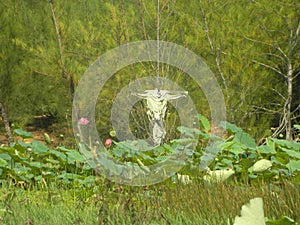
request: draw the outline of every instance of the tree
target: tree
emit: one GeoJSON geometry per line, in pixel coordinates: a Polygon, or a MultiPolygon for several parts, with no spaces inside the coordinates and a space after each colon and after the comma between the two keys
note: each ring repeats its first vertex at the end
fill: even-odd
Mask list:
{"type": "MultiPolygon", "coordinates": [[[[285,84],[284,93],[277,92],[282,97],[283,103],[281,109],[277,112],[280,116],[279,124],[272,136],[276,137],[284,131],[285,131],[285,136],[288,141],[293,139],[293,126],[294,121],[297,117],[296,114],[300,107],[300,104],[296,105],[294,104],[293,91],[299,89],[299,87],[295,86],[300,74],[300,41],[299,37],[300,33],[300,19],[299,14],[300,6],[295,3],[297,2],[290,1],[290,5],[284,4],[281,2],[272,2],[277,6],[271,9],[268,6],[261,4],[259,16],[260,25],[265,37],[260,39],[256,37],[244,37],[257,45],[263,45],[266,47],[264,56],[257,60],[253,60],[253,62],[258,64],[271,71],[282,78],[283,78],[285,84]],[[275,19],[281,25],[276,27],[270,21],[275,19]],[[290,7],[289,11],[286,10],[290,7]],[[267,17],[264,15],[270,15],[267,17]]],[[[264,109],[270,111],[273,109],[264,109]]]]}
{"type": "Polygon", "coordinates": [[[8,123],[7,115],[3,106],[1,102],[0,103],[0,109],[1,117],[5,127],[5,129],[7,136],[8,140],[8,144],[11,144],[9,143],[13,142],[13,138],[9,122],[8,123]]]}

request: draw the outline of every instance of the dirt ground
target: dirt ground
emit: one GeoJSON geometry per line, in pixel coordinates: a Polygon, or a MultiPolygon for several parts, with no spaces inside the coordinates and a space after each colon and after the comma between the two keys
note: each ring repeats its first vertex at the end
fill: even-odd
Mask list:
{"type": "MultiPolygon", "coordinates": [[[[24,141],[27,143],[29,143],[33,141],[33,140],[37,140],[45,144],[46,144],[44,136],[44,132],[48,134],[51,140],[51,146],[65,145],[68,146],[71,144],[73,145],[72,135],[70,131],[60,131],[53,133],[55,132],[45,129],[38,128],[31,126],[27,126],[24,130],[28,132],[32,133],[33,138],[29,138],[24,141]]],[[[8,144],[8,139],[5,133],[4,132],[0,132],[0,145],[4,145],[7,146],[8,144]]],[[[14,136],[14,141],[21,140],[22,140],[22,138],[15,135],[14,136]]]]}

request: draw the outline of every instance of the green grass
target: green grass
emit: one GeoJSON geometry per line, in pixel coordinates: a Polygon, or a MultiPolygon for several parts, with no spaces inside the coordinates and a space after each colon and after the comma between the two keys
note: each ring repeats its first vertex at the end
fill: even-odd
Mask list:
{"type": "Polygon", "coordinates": [[[163,184],[147,187],[132,187],[115,185],[108,182],[103,182],[92,188],[74,187],[60,187],[54,183],[46,187],[38,186],[24,188],[11,185],[2,185],[0,192],[1,200],[0,204],[1,210],[0,224],[14,224],[18,225],[27,224],[41,225],[96,224],[195,224],[224,225],[233,224],[233,220],[240,212],[241,206],[254,197],[262,197],[264,201],[265,216],[271,219],[278,219],[285,215],[299,222],[300,200],[300,187],[285,181],[280,184],[268,184],[240,185],[235,182],[211,185],[195,181],[190,185],[184,186],[167,182],[163,184]]]}
{"type": "MultiPolygon", "coordinates": [[[[193,180],[192,184],[186,185],[171,183],[177,179],[170,179],[162,183],[147,187],[134,187],[117,185],[95,175],[95,170],[88,165],[85,158],[75,149],[69,149],[63,146],[51,148],[35,140],[29,143],[25,143],[26,138],[33,136],[24,130],[15,130],[25,141],[17,141],[9,147],[0,146],[0,224],[33,225],[41,225],[112,224],[169,224],[232,225],[235,217],[240,214],[241,207],[255,197],[263,197],[265,216],[271,220],[277,220],[285,216],[300,222],[300,167],[299,143],[276,139],[267,139],[266,145],[257,146],[253,138],[233,124],[228,124],[228,132],[236,133],[220,145],[221,151],[210,166],[212,170],[228,168],[234,168],[237,172],[224,183],[218,184],[205,183],[203,179],[204,172],[194,171],[189,167],[181,169],[180,173],[190,175],[193,180]],[[253,164],[262,158],[272,160],[272,167],[265,171],[253,172],[253,164]]],[[[194,154],[195,166],[199,163],[200,154],[194,154]]],[[[296,225],[296,223],[288,223],[288,225],[296,225]]],[[[209,137],[205,133],[203,137],[209,137]]]]}

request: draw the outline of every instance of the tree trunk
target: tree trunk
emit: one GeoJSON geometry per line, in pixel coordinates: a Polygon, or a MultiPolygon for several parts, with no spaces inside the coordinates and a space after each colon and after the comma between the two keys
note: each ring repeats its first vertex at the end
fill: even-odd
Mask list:
{"type": "Polygon", "coordinates": [[[286,140],[292,140],[292,132],[291,113],[292,96],[293,92],[292,93],[293,86],[293,71],[291,63],[289,61],[287,70],[288,69],[286,78],[287,80],[287,97],[285,107],[285,113],[284,117],[286,125],[285,127],[286,133],[286,140]]]}
{"type": "Polygon", "coordinates": [[[55,12],[52,0],[48,0],[50,7],[52,15],[53,22],[54,24],[57,36],[58,44],[59,44],[60,58],[61,64],[63,75],[64,77],[66,74],[64,62],[64,57],[62,45],[62,39],[61,34],[58,23],[55,12]]]}
{"type": "Polygon", "coordinates": [[[48,4],[49,3],[52,15],[53,23],[56,31],[57,39],[59,47],[60,58],[62,73],[62,77],[66,79],[69,85],[69,87],[71,98],[73,98],[74,97],[75,87],[74,81],[72,75],[69,75],[67,72],[65,65],[65,60],[63,48],[63,44],[62,40],[61,31],[58,22],[55,12],[54,6],[52,0],[48,0],[48,4]]]}
{"type": "Polygon", "coordinates": [[[7,115],[1,102],[0,103],[0,107],[1,117],[5,126],[6,133],[8,140],[8,144],[12,143],[13,141],[13,137],[9,123],[7,117],[7,115]]]}

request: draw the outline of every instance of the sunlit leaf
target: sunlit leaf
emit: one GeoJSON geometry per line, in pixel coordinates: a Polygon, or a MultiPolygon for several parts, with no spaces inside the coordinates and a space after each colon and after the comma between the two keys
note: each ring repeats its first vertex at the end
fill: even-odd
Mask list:
{"type": "Polygon", "coordinates": [[[281,219],[277,220],[269,220],[265,223],[268,225],[296,225],[295,221],[292,219],[286,216],[283,216],[281,219]]]}
{"type": "Polygon", "coordinates": [[[177,173],[177,179],[180,183],[184,185],[191,184],[192,182],[192,181],[188,175],[184,175],[177,173]]]}
{"type": "Polygon", "coordinates": [[[233,225],[266,225],[264,217],[263,202],[262,198],[255,198],[250,200],[250,203],[247,204],[242,206],[241,212],[241,216],[239,218],[238,216],[236,217],[233,225]]]}
{"type": "Polygon", "coordinates": [[[51,144],[51,140],[49,135],[46,133],[44,133],[44,139],[47,144],[51,144]]]}
{"type": "Polygon", "coordinates": [[[272,167],[272,162],[269,160],[266,159],[262,159],[258,161],[253,165],[253,172],[262,172],[272,167]]]}
{"type": "Polygon", "coordinates": [[[8,164],[9,163],[5,160],[1,158],[0,159],[0,167],[6,167],[8,164]]]}
{"type": "Polygon", "coordinates": [[[208,132],[210,129],[210,123],[208,119],[204,116],[200,114],[198,116],[200,123],[206,132],[208,132]]]}
{"type": "Polygon", "coordinates": [[[235,173],[235,171],[231,169],[222,169],[224,170],[209,171],[208,174],[203,177],[204,180],[208,182],[222,182],[226,180],[230,177],[235,173]]]}
{"type": "Polygon", "coordinates": [[[293,125],[293,127],[300,131],[300,125],[295,125],[297,124],[293,125]]]}

